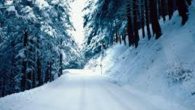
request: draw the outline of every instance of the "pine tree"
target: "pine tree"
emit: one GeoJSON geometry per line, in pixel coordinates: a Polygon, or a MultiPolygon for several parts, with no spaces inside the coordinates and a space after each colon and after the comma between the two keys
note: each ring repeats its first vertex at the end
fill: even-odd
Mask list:
{"type": "Polygon", "coordinates": [[[171,19],[173,15],[174,10],[174,6],[172,5],[174,5],[174,1],[172,0],[168,0],[168,11],[169,19],[171,19]]]}
{"type": "Polygon", "coordinates": [[[38,56],[37,61],[37,72],[38,82],[38,86],[41,86],[43,83],[42,68],[40,67],[42,67],[41,62],[41,60],[38,56]]]}
{"type": "MultiPolygon", "coordinates": [[[[22,74],[21,87],[22,92],[23,91],[26,90],[27,86],[27,60],[25,57],[22,62],[22,72],[21,70],[22,74]]],[[[23,47],[26,49],[28,44],[27,45],[28,41],[28,34],[26,29],[24,30],[23,41],[23,47]]],[[[24,50],[24,53],[23,53],[26,58],[27,55],[27,51],[28,50],[24,50]]]]}
{"type": "Polygon", "coordinates": [[[37,70],[36,68],[37,74],[38,85],[36,86],[41,86],[43,84],[43,80],[42,69],[41,54],[40,50],[41,48],[40,49],[41,40],[40,42],[40,38],[38,35],[37,40],[37,44],[36,42],[37,47],[36,56],[37,57],[36,62],[36,64],[37,68],[36,66],[37,70]]]}
{"type": "Polygon", "coordinates": [[[5,95],[5,91],[4,86],[5,88],[4,79],[3,77],[0,77],[0,96],[4,96],[5,95]]]}
{"type": "Polygon", "coordinates": [[[145,35],[145,12],[144,14],[145,11],[144,2],[145,4],[144,0],[141,0],[141,21],[142,35],[144,39],[145,35]]]}
{"type": "Polygon", "coordinates": [[[166,11],[167,13],[166,8],[167,10],[166,5],[166,0],[158,0],[161,2],[160,6],[161,4],[160,8],[161,6],[161,15],[164,21],[166,20],[166,15],[167,15],[166,11]]]}
{"type": "Polygon", "coordinates": [[[45,80],[44,81],[45,83],[50,82],[52,78],[51,79],[52,76],[51,71],[52,65],[50,61],[48,61],[47,64],[45,76],[45,80]]]}
{"type": "Polygon", "coordinates": [[[130,47],[134,42],[132,40],[134,36],[133,37],[133,32],[132,25],[133,27],[132,23],[131,12],[131,2],[129,1],[127,1],[127,23],[128,21],[127,26],[127,32],[129,44],[130,47]]]}
{"type": "Polygon", "coordinates": [[[176,4],[178,9],[179,14],[182,18],[182,25],[183,25],[187,22],[188,18],[188,7],[186,3],[186,0],[176,0],[176,4]]]}
{"type": "Polygon", "coordinates": [[[156,39],[160,38],[160,37],[162,34],[160,25],[158,20],[157,9],[157,0],[151,0],[149,1],[150,11],[150,16],[152,27],[153,33],[154,33],[156,37],[155,36],[156,39]]]}
{"type": "Polygon", "coordinates": [[[151,39],[151,35],[150,26],[150,13],[149,9],[148,0],[145,0],[145,14],[146,22],[147,34],[149,41],[151,39]]]}
{"type": "Polygon", "coordinates": [[[60,53],[60,64],[59,75],[60,77],[63,73],[63,55],[64,54],[60,53]]]}
{"type": "Polygon", "coordinates": [[[57,76],[61,76],[63,73],[63,55],[62,51],[63,47],[63,41],[64,40],[60,39],[60,49],[59,47],[60,51],[59,53],[60,55],[59,60],[60,64],[59,75],[57,76]]]}
{"type": "Polygon", "coordinates": [[[137,18],[138,14],[137,15],[138,11],[138,0],[133,0],[133,18],[134,24],[133,22],[134,26],[134,34],[133,41],[136,48],[138,47],[139,38],[138,27],[138,16],[137,18]]]}
{"type": "MultiPolygon", "coordinates": [[[[41,86],[44,82],[44,77],[48,76],[48,81],[51,81],[57,78],[57,74],[62,74],[64,62],[62,62],[63,56],[61,55],[65,53],[68,58],[67,62],[68,66],[71,61],[74,62],[72,58],[78,57],[80,60],[80,56],[77,55],[76,51],[70,50],[79,48],[74,44],[67,45],[72,48],[64,49],[68,47],[63,46],[61,54],[59,54],[59,45],[61,45],[58,41],[59,38],[63,38],[62,40],[68,44],[71,38],[67,30],[73,29],[70,19],[68,1],[64,0],[60,0],[59,3],[54,3],[51,1],[46,1],[49,8],[41,9],[35,4],[34,0],[18,0],[20,1],[14,0],[13,6],[15,7],[16,11],[6,11],[9,6],[5,7],[0,7],[0,46],[0,63],[1,61],[0,70],[0,78],[2,78],[0,84],[0,88],[4,92],[0,91],[0,97],[12,93],[22,91],[36,87],[41,86]],[[26,10],[26,7],[30,9],[28,13],[21,10],[26,10]],[[37,16],[35,17],[31,15],[37,16]]],[[[3,6],[4,1],[0,3],[0,5],[3,6]]]]}
{"type": "Polygon", "coordinates": [[[122,35],[122,40],[124,43],[124,45],[127,45],[126,38],[126,32],[123,32],[122,35]]]}

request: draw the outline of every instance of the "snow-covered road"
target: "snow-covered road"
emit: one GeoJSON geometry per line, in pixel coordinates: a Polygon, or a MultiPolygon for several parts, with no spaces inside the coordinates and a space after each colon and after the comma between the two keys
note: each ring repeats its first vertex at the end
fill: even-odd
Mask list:
{"type": "Polygon", "coordinates": [[[177,110],[190,110],[185,108],[179,104],[168,101],[160,97],[144,95],[140,93],[135,90],[124,88],[109,81],[105,78],[100,76],[91,74],[87,74],[83,71],[76,71],[78,72],[69,73],[61,77],[55,81],[38,88],[28,91],[20,93],[5,97],[0,99],[0,110],[177,110]]]}

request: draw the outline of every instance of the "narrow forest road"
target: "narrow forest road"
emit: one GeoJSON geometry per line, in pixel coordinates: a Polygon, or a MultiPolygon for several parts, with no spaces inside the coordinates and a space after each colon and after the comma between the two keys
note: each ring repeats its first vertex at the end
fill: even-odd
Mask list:
{"type": "Polygon", "coordinates": [[[123,88],[107,80],[101,76],[83,73],[74,72],[70,73],[64,75],[55,81],[47,84],[39,88],[24,92],[5,97],[0,99],[0,110],[190,110],[183,107],[179,104],[167,101],[160,97],[150,96],[146,96],[142,95],[134,90],[128,89],[123,88]]]}

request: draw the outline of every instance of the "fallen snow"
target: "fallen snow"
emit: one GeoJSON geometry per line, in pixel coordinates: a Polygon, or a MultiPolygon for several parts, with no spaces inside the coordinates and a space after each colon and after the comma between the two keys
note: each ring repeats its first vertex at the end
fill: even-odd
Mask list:
{"type": "MultiPolygon", "coordinates": [[[[103,71],[104,75],[117,84],[129,88],[136,88],[136,90],[143,91],[147,93],[163,97],[167,99],[166,101],[173,100],[177,102],[187,106],[191,108],[195,108],[195,95],[193,95],[195,92],[195,44],[195,14],[194,16],[195,8],[195,2],[190,8],[190,18],[186,25],[182,27],[180,18],[178,17],[178,13],[176,12],[171,20],[166,22],[160,21],[162,26],[163,36],[158,40],[151,39],[149,42],[147,38],[142,38],[137,49],[130,47],[118,44],[112,47],[105,52],[105,56],[101,61],[101,57],[93,59],[86,65],[85,69],[90,69],[96,72],[100,73],[100,65],[103,64],[103,71]]],[[[151,103],[160,101],[162,98],[156,98],[155,101],[153,99],[151,103]]],[[[163,105],[164,101],[160,104],[163,105]]]]}
{"type": "Polygon", "coordinates": [[[160,96],[150,95],[146,94],[143,92],[138,91],[133,88],[124,88],[111,82],[104,77],[93,73],[89,74],[90,70],[84,71],[86,70],[72,70],[63,72],[67,73],[61,77],[53,82],[38,88],[20,93],[11,95],[0,99],[0,110],[177,110],[192,110],[187,108],[181,104],[164,98],[160,96]]]}
{"type": "MultiPolygon", "coordinates": [[[[195,106],[195,95],[191,94],[195,92],[195,74],[194,70],[195,64],[195,31],[194,33],[195,25],[195,15],[191,14],[189,20],[185,26],[181,27],[179,18],[176,12],[172,20],[165,23],[161,21],[162,28],[164,35],[158,40],[153,40],[147,41],[147,38],[142,39],[138,48],[136,49],[121,45],[116,45],[105,51],[105,56],[93,59],[89,62],[85,69],[90,69],[88,70],[65,70],[64,75],[56,80],[41,87],[27,91],[0,98],[0,110],[194,110],[195,106]],[[100,64],[102,64],[104,75],[102,76],[99,74],[101,73],[100,64]],[[183,71],[186,73],[179,76],[174,74],[183,71]],[[184,80],[178,82],[178,78],[184,78],[184,80]]],[[[190,13],[195,12],[195,2],[190,9],[190,13]]]]}

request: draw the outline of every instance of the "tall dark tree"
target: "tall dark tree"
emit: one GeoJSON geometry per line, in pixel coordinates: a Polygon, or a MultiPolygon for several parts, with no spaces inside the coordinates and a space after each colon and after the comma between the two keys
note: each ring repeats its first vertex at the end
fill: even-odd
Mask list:
{"type": "Polygon", "coordinates": [[[161,15],[164,21],[166,20],[167,11],[166,0],[158,0],[161,2],[160,5],[161,9],[160,7],[161,11],[161,15]]]}
{"type": "Polygon", "coordinates": [[[131,9],[131,2],[129,1],[127,1],[127,6],[126,4],[127,8],[127,32],[129,44],[130,47],[132,43],[133,44],[134,43],[132,39],[135,39],[133,34],[133,30],[132,26],[133,28],[132,22],[131,9]]]}
{"type": "MultiPolygon", "coordinates": [[[[22,91],[26,90],[27,86],[27,59],[23,59],[22,64],[22,74],[21,87],[22,91]]],[[[28,38],[29,36],[27,31],[25,28],[23,38],[23,47],[26,48],[27,48],[28,42],[28,38]]],[[[27,56],[27,50],[24,50],[24,56],[27,56]]]]}
{"type": "Polygon", "coordinates": [[[152,27],[153,32],[156,37],[155,36],[156,39],[160,38],[160,37],[162,34],[160,25],[158,20],[157,9],[157,0],[151,0],[149,1],[150,11],[150,16],[152,27]]]}
{"type": "Polygon", "coordinates": [[[63,56],[62,52],[63,46],[63,41],[64,40],[60,39],[60,53],[59,51],[60,57],[59,56],[60,67],[58,76],[61,76],[63,73],[63,56]]]}
{"type": "Polygon", "coordinates": [[[36,65],[37,77],[38,82],[37,86],[41,86],[43,84],[43,80],[42,67],[41,56],[41,52],[39,51],[41,48],[40,44],[41,44],[40,38],[37,34],[37,44],[36,42],[37,47],[36,56],[37,57],[36,60],[37,67],[36,65]]]}
{"type": "Polygon", "coordinates": [[[125,45],[127,45],[126,38],[126,32],[123,32],[122,35],[122,39],[125,45]]]}
{"type": "Polygon", "coordinates": [[[174,9],[174,0],[168,0],[168,11],[169,19],[171,19],[173,15],[174,9]]]}
{"type": "Polygon", "coordinates": [[[0,96],[4,96],[5,94],[5,79],[2,77],[0,77],[0,96]]]}
{"type": "Polygon", "coordinates": [[[139,36],[138,29],[139,31],[138,26],[138,16],[137,18],[138,14],[138,0],[133,0],[133,18],[134,30],[134,34],[133,41],[136,48],[138,47],[139,37],[139,36]]]}
{"type": "Polygon", "coordinates": [[[144,0],[141,0],[141,21],[142,35],[144,39],[145,35],[145,14],[144,11],[145,13],[144,0]]]}
{"type": "Polygon", "coordinates": [[[59,75],[60,77],[63,73],[63,55],[64,54],[60,53],[60,64],[59,75]]]}
{"type": "Polygon", "coordinates": [[[42,68],[41,61],[41,60],[39,56],[38,57],[36,63],[37,61],[37,72],[38,86],[39,86],[43,84],[43,78],[42,74],[42,70],[41,66],[42,68]]]}
{"type": "Polygon", "coordinates": [[[44,81],[45,83],[53,81],[52,80],[52,62],[50,61],[48,61],[47,64],[45,75],[45,80],[44,81]]]}
{"type": "Polygon", "coordinates": [[[147,34],[149,41],[151,39],[151,35],[150,26],[150,14],[149,7],[148,0],[145,0],[145,14],[146,22],[147,34]]]}
{"type": "Polygon", "coordinates": [[[183,25],[187,22],[188,18],[188,7],[186,1],[187,0],[176,0],[176,4],[178,9],[179,14],[182,18],[182,25],[183,25]]]}

